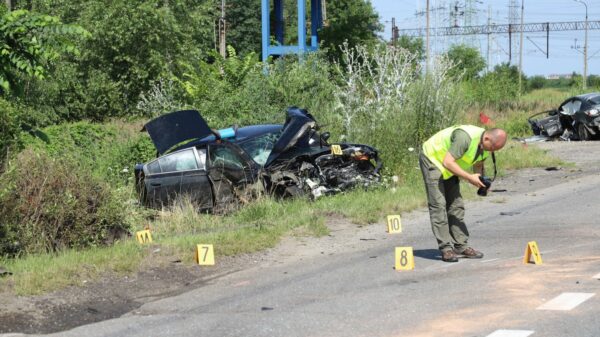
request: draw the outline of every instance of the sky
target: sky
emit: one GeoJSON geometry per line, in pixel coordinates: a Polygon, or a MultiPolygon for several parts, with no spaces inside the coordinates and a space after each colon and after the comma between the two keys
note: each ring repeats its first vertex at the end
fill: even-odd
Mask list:
{"type": "MultiPolygon", "coordinates": [[[[585,6],[581,3],[573,0],[430,0],[430,26],[445,27],[455,25],[464,26],[470,21],[472,25],[485,25],[489,21],[496,24],[509,24],[509,3],[517,3],[516,13],[521,14],[521,1],[524,1],[523,23],[585,21],[585,6]],[[466,10],[465,2],[470,2],[472,11],[466,10]],[[465,14],[450,16],[451,11],[465,14]],[[454,7],[459,4],[458,11],[448,9],[454,7]]],[[[550,48],[549,59],[545,56],[546,42],[546,32],[523,34],[523,71],[527,76],[540,75],[583,73],[583,64],[584,30],[579,31],[550,31],[550,48]]],[[[426,0],[370,0],[378,12],[385,29],[382,37],[388,41],[391,37],[391,21],[394,17],[397,25],[400,29],[425,28],[425,19],[424,12],[426,0]]],[[[444,52],[449,45],[464,42],[480,49],[483,57],[487,59],[488,37],[471,35],[464,37],[442,37],[432,38],[430,47],[434,53],[444,52]]],[[[600,30],[588,30],[588,75],[593,74],[600,75],[600,30]]],[[[493,34],[490,39],[490,65],[509,61],[508,34],[493,34]]],[[[587,3],[589,21],[600,21],[600,0],[581,0],[587,3]]],[[[512,36],[517,43],[512,52],[512,63],[518,65],[519,61],[518,57],[519,53],[518,44],[520,32],[512,36]]]]}

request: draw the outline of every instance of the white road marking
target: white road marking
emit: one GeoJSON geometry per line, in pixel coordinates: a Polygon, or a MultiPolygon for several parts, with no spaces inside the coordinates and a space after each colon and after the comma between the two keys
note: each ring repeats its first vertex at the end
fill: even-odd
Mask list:
{"type": "Polygon", "coordinates": [[[598,279],[600,280],[600,273],[594,276],[593,277],[593,278],[598,279]]]}
{"type": "Polygon", "coordinates": [[[525,337],[529,336],[534,333],[534,331],[524,330],[496,330],[496,331],[486,337],[525,337]]]}
{"type": "Polygon", "coordinates": [[[496,258],[492,259],[489,259],[481,261],[481,263],[485,263],[495,261],[500,260],[500,258],[496,258]]]}
{"type": "Polygon", "coordinates": [[[562,294],[549,301],[542,305],[537,308],[537,310],[570,310],[576,307],[580,304],[587,300],[595,295],[595,293],[562,293],[562,294]]]}

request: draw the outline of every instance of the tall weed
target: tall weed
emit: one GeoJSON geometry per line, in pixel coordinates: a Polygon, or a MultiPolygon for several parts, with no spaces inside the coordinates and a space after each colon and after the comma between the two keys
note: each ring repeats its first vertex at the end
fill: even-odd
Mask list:
{"type": "Polygon", "coordinates": [[[415,56],[406,50],[399,48],[381,46],[370,50],[360,46],[353,48],[343,47],[344,59],[335,65],[341,80],[335,91],[336,103],[336,111],[342,118],[345,132],[349,141],[373,144],[382,151],[386,166],[396,174],[416,163],[416,153],[423,141],[440,129],[450,126],[456,122],[456,117],[464,105],[455,77],[448,75],[452,65],[446,58],[437,58],[430,73],[422,75],[419,68],[415,66],[415,56]]]}

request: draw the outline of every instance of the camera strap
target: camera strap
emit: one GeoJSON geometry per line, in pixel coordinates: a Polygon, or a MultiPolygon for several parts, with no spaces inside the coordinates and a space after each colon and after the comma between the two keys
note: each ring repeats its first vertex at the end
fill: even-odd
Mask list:
{"type": "Polygon", "coordinates": [[[495,152],[491,152],[492,160],[494,167],[494,174],[492,180],[491,178],[492,183],[495,179],[497,174],[496,160],[495,156],[495,152]]]}
{"type": "MultiPolygon", "coordinates": [[[[495,179],[497,175],[497,169],[496,162],[495,153],[493,150],[491,153],[492,160],[494,167],[494,174],[492,180],[491,178],[492,183],[495,179]]],[[[483,137],[484,134],[482,133],[480,140],[480,145],[479,143],[480,148],[478,149],[478,153],[475,158],[479,158],[479,156],[483,157],[483,153],[484,151],[482,147],[483,137]]],[[[482,171],[483,175],[485,175],[485,171],[482,171]]]]}

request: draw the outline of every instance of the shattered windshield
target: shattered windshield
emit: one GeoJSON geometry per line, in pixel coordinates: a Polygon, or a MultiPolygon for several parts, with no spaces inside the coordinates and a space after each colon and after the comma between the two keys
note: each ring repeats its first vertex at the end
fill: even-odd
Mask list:
{"type": "Polygon", "coordinates": [[[266,163],[268,158],[276,142],[280,135],[280,131],[276,133],[268,133],[244,142],[239,144],[248,155],[257,163],[263,167],[266,163]]]}
{"type": "Polygon", "coordinates": [[[600,95],[596,96],[594,96],[590,98],[589,99],[590,103],[593,105],[600,105],[600,95]]]}

